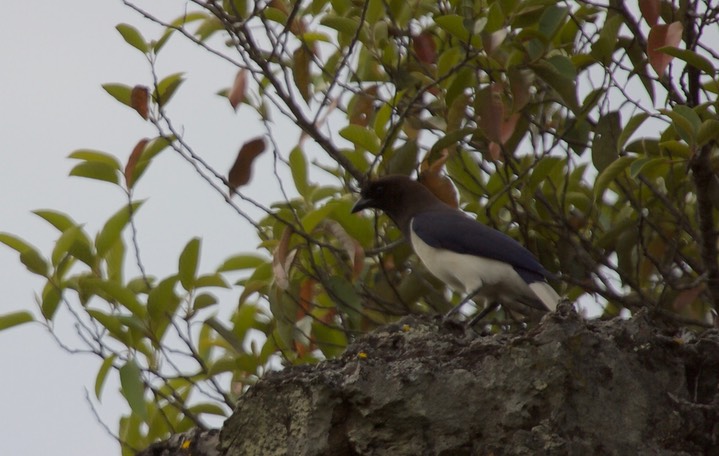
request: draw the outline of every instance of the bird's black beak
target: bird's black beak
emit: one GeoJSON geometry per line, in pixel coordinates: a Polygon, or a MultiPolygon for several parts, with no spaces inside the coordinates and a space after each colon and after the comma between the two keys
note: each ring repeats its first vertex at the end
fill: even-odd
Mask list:
{"type": "Polygon", "coordinates": [[[352,208],[351,213],[355,213],[367,208],[371,207],[373,202],[371,199],[360,197],[360,199],[356,202],[352,208]]]}

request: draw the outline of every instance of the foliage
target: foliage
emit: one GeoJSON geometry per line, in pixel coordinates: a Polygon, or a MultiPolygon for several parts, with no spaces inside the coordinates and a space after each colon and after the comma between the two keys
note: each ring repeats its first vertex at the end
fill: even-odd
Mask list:
{"type": "MultiPolygon", "coordinates": [[[[49,328],[60,305],[72,310],[88,351],[102,358],[94,389],[99,399],[107,375],[117,371],[131,413],[120,420],[119,437],[127,454],[173,432],[204,425],[203,416],[225,414],[245,387],[263,374],[277,354],[288,363],[301,363],[336,356],[353,336],[406,313],[445,311],[458,301],[419,265],[387,218],[350,215],[354,190],[372,174],[414,173],[437,194],[486,223],[519,238],[551,270],[562,274],[562,293],[574,301],[588,295],[601,298],[605,317],[646,307],[664,318],[699,327],[712,326],[719,299],[716,220],[719,207],[719,172],[716,53],[711,44],[718,15],[708,2],[639,1],[640,12],[623,3],[539,1],[315,0],[308,2],[193,1],[192,10],[169,22],[127,1],[127,5],[166,29],[158,39],[148,41],[133,25],[121,24],[117,30],[150,64],[155,86],[107,84],[102,88],[157,129],[157,137],[139,142],[123,166],[117,158],[99,151],[79,150],[69,156],[80,161],[69,174],[113,183],[127,195],[127,205],[116,212],[94,238],[67,215],[52,211],[36,212],[60,232],[54,248],[47,257],[13,234],[0,234],[0,241],[18,252],[27,270],[48,280],[38,299],[43,321],[49,328]],[[123,277],[128,254],[126,229],[134,240],[133,216],[141,207],[132,192],[155,157],[168,149],[190,163],[239,216],[247,217],[233,200],[249,201],[266,212],[261,220],[246,219],[256,227],[264,254],[238,253],[212,272],[199,272],[200,239],[191,239],[179,257],[176,274],[156,279],[140,268],[139,277],[123,277]],[[177,35],[237,67],[232,87],[220,91],[236,110],[253,110],[268,133],[262,138],[248,138],[229,174],[210,168],[174,126],[165,109],[186,78],[183,74],[156,75],[156,60],[177,35]],[[253,161],[269,147],[278,165],[289,168],[293,181],[285,200],[270,204],[249,199],[241,190],[252,178],[253,161]],[[212,313],[217,301],[211,289],[230,287],[226,274],[240,269],[250,274],[234,286],[241,292],[236,312],[227,322],[212,313]],[[290,150],[279,149],[275,137],[287,124],[297,129],[298,143],[290,150]],[[192,365],[176,365],[178,343],[192,365]],[[252,340],[251,328],[266,336],[252,340]]],[[[30,313],[20,311],[0,318],[0,329],[32,321],[30,313]]]]}

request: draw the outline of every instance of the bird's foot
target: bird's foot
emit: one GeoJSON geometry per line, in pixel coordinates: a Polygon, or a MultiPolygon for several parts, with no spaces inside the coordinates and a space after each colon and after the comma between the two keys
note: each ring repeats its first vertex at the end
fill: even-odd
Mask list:
{"type": "Polygon", "coordinates": [[[478,322],[488,315],[490,313],[498,308],[500,304],[495,302],[486,307],[469,321],[467,327],[471,328],[478,322]]]}

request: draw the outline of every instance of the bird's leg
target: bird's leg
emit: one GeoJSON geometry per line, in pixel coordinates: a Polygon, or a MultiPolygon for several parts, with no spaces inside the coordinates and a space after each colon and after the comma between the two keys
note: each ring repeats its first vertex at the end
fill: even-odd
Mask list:
{"type": "Polygon", "coordinates": [[[481,287],[475,290],[468,295],[458,304],[449,311],[444,317],[445,321],[452,317],[456,313],[457,313],[462,306],[471,300],[481,291],[481,287]]]}
{"type": "Polygon", "coordinates": [[[484,309],[474,317],[470,321],[468,325],[469,328],[473,327],[475,324],[501,305],[497,302],[493,302],[484,309]]]}

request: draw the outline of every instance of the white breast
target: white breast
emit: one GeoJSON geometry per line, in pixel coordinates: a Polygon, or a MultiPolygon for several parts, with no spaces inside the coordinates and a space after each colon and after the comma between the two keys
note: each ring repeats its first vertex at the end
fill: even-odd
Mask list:
{"type": "MultiPolygon", "coordinates": [[[[498,301],[503,303],[526,299],[546,301],[543,296],[538,296],[509,264],[496,260],[465,254],[456,253],[448,250],[431,247],[410,230],[411,234],[411,243],[415,252],[425,266],[431,273],[444,282],[457,292],[466,294],[480,289],[479,295],[493,301],[498,301]]],[[[556,302],[551,306],[547,306],[552,309],[556,307],[556,302]]]]}

